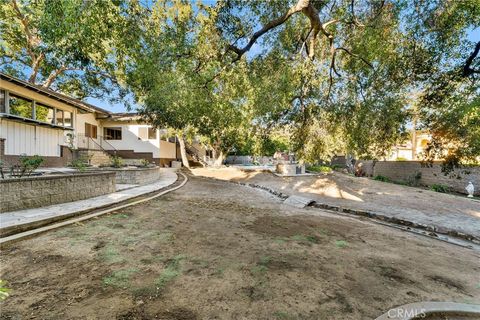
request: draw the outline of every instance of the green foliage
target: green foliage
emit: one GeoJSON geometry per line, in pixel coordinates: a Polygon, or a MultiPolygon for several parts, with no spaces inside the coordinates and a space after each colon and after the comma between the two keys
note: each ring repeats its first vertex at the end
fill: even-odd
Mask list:
{"type": "MultiPolygon", "coordinates": [[[[170,127],[180,136],[200,136],[203,143],[220,159],[228,153],[259,155],[272,155],[277,149],[294,151],[299,159],[312,163],[329,159],[336,153],[359,159],[380,159],[388,155],[392,146],[405,141],[408,123],[432,132],[433,140],[426,153],[429,161],[437,155],[447,156],[448,169],[469,161],[475,164],[480,153],[479,97],[478,74],[462,75],[462,68],[473,47],[466,34],[480,25],[480,7],[477,0],[452,1],[440,0],[419,6],[415,1],[363,1],[356,3],[346,0],[304,1],[309,7],[294,13],[283,23],[258,37],[251,37],[260,26],[286,13],[296,1],[225,1],[203,2],[164,0],[153,2],[123,1],[42,0],[38,1],[3,1],[0,8],[2,42],[0,48],[1,70],[80,98],[114,92],[121,97],[131,89],[145,120],[158,127],[170,127]],[[319,32],[310,32],[317,15],[306,17],[315,10],[325,27],[319,32]]],[[[478,70],[480,61],[476,58],[471,67],[478,70]]]]}
{"type": "Polygon", "coordinates": [[[306,168],[309,171],[317,172],[328,173],[332,171],[332,168],[328,166],[322,165],[318,165],[314,166],[310,166],[306,168]]]}
{"type": "Polygon", "coordinates": [[[44,162],[44,158],[40,156],[36,155],[32,156],[21,156],[20,159],[21,165],[27,169],[30,173],[34,171],[44,162]]]}
{"type": "Polygon", "coordinates": [[[407,178],[406,184],[410,186],[418,186],[420,182],[422,175],[423,174],[419,171],[411,175],[407,178]]]}
{"type": "Polygon", "coordinates": [[[111,93],[115,92],[121,96],[125,93],[119,83],[122,78],[122,70],[126,66],[119,62],[126,53],[126,48],[132,46],[137,42],[131,40],[138,36],[138,27],[134,22],[144,10],[135,2],[93,0],[85,2],[81,0],[35,1],[17,1],[0,1],[0,20],[7,22],[0,24],[2,39],[0,50],[0,64],[3,71],[35,83],[71,94],[76,97],[81,98],[88,96],[104,97],[104,93],[111,93]]]}
{"type": "Polygon", "coordinates": [[[0,301],[2,301],[6,299],[9,295],[9,292],[12,290],[6,287],[6,282],[4,280],[0,280],[0,301]]]}
{"type": "Polygon", "coordinates": [[[348,242],[344,240],[336,240],[335,242],[335,246],[338,248],[343,248],[341,249],[348,247],[348,242]]]}
{"type": "Polygon", "coordinates": [[[138,272],[138,269],[132,268],[128,269],[126,269],[118,270],[113,272],[108,276],[103,278],[103,283],[106,285],[112,286],[120,288],[125,288],[129,287],[129,280],[131,276],[132,275],[138,272]]]}
{"type": "Polygon", "coordinates": [[[441,193],[448,193],[450,191],[450,187],[446,185],[440,184],[434,184],[430,186],[430,190],[441,193]]]}
{"type": "Polygon", "coordinates": [[[151,164],[149,160],[147,159],[142,159],[141,162],[141,166],[146,167],[147,167],[151,164]]]}
{"type": "Polygon", "coordinates": [[[44,158],[40,156],[36,155],[32,156],[28,156],[22,155],[19,160],[20,164],[21,165],[15,165],[11,166],[10,170],[12,176],[21,177],[25,176],[25,175],[29,176],[44,162],[44,158]]]}
{"type": "Polygon", "coordinates": [[[391,182],[391,179],[385,176],[380,175],[376,175],[373,179],[373,180],[385,182],[391,182]]]}
{"type": "Polygon", "coordinates": [[[85,172],[87,167],[88,167],[88,159],[85,157],[80,157],[80,158],[72,160],[70,164],[70,166],[80,172],[85,172]]]}
{"type": "Polygon", "coordinates": [[[183,255],[177,255],[168,262],[166,267],[155,281],[155,286],[156,284],[157,289],[163,289],[166,285],[177,277],[181,274],[181,261],[187,258],[183,255]]]}
{"type": "Polygon", "coordinates": [[[334,170],[342,169],[343,167],[344,166],[337,164],[335,164],[331,166],[331,169],[334,170]]]}
{"type": "Polygon", "coordinates": [[[110,165],[115,168],[121,168],[123,165],[123,159],[119,156],[114,155],[110,157],[110,165]]]}
{"type": "Polygon", "coordinates": [[[407,161],[409,160],[403,157],[398,157],[394,160],[397,161],[407,161]]]}

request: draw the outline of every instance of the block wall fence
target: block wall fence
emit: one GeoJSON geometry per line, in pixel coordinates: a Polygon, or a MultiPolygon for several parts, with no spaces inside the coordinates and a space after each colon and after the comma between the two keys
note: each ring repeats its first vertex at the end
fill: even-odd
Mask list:
{"type": "Polygon", "coordinates": [[[480,195],[480,166],[465,167],[456,169],[452,173],[445,175],[441,169],[441,163],[426,164],[418,161],[377,161],[374,166],[372,160],[357,160],[356,167],[361,166],[366,175],[373,177],[379,175],[387,177],[394,181],[405,182],[412,180],[416,176],[420,176],[418,183],[424,186],[430,186],[434,184],[440,184],[449,186],[453,191],[466,194],[465,188],[470,180],[475,185],[475,195],[480,195]]]}

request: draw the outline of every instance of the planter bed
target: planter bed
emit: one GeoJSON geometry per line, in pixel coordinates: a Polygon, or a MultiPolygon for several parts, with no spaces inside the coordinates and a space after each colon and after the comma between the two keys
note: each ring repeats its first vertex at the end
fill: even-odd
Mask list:
{"type": "Polygon", "coordinates": [[[36,208],[56,204],[79,200],[115,192],[115,172],[107,171],[101,172],[94,172],[67,174],[48,174],[44,175],[0,180],[0,212],[14,211],[31,208],[36,208]]]}

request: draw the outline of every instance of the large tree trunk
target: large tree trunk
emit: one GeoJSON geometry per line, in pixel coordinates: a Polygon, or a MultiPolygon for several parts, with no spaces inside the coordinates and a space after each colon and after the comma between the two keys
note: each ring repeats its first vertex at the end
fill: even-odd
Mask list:
{"type": "Polygon", "coordinates": [[[352,174],[355,173],[355,167],[354,158],[352,154],[348,154],[347,152],[346,159],[346,164],[348,172],[352,174]]]}
{"type": "Polygon", "coordinates": [[[183,135],[177,135],[177,138],[179,142],[181,155],[182,161],[183,166],[190,168],[190,167],[187,155],[185,143],[185,139],[184,139],[183,135]]]}
{"type": "Polygon", "coordinates": [[[223,151],[213,148],[212,153],[213,159],[214,157],[213,166],[216,167],[222,166],[225,159],[225,153],[223,153],[223,151]]]}

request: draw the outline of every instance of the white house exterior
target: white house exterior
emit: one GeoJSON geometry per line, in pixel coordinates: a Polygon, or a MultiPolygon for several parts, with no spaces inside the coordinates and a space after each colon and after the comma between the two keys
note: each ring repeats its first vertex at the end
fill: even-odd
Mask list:
{"type": "Polygon", "coordinates": [[[153,128],[145,123],[135,114],[116,114],[100,108],[4,74],[0,72],[0,158],[7,163],[15,163],[21,155],[38,155],[44,157],[46,166],[66,166],[73,158],[72,149],[89,150],[111,154],[116,154],[123,158],[138,159],[146,159],[164,165],[168,165],[170,161],[177,159],[177,151],[176,144],[163,140],[160,131],[153,128]]]}

